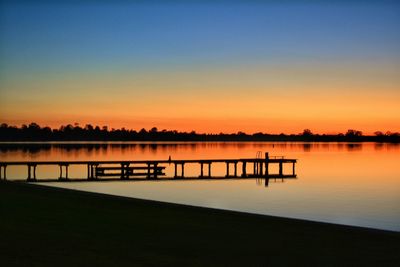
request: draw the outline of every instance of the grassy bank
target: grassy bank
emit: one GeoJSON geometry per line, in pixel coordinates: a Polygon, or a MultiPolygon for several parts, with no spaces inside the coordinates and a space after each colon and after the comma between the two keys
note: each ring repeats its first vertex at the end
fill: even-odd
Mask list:
{"type": "Polygon", "coordinates": [[[0,182],[0,261],[2,266],[144,266],[152,265],[199,266],[221,265],[228,266],[263,266],[272,264],[276,266],[299,265],[338,266],[349,265],[366,266],[400,266],[400,233],[390,232],[288,219],[177,205],[61,189],[11,182],[0,182]]]}

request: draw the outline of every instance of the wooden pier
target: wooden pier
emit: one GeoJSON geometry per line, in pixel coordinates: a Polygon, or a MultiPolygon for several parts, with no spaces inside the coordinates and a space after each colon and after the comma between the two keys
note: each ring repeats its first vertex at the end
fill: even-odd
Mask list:
{"type": "Polygon", "coordinates": [[[280,157],[270,157],[268,153],[263,157],[236,159],[210,159],[168,160],[148,160],[126,161],[13,161],[4,161],[0,162],[0,179],[7,179],[7,166],[27,166],[27,181],[32,182],[37,181],[36,170],[39,166],[59,166],[59,175],[58,179],[40,179],[40,181],[93,181],[114,180],[118,179],[125,180],[154,180],[161,179],[165,180],[169,179],[177,180],[188,179],[241,178],[296,178],[295,167],[297,160],[280,157]],[[68,172],[70,166],[77,166],[82,165],[87,166],[87,177],[78,179],[70,179],[68,172]],[[217,163],[226,163],[226,172],[225,176],[216,176],[212,174],[212,164],[217,163]],[[185,176],[185,164],[197,164],[199,167],[199,175],[194,177],[185,176]],[[174,176],[170,177],[166,176],[165,170],[168,165],[173,165],[174,169],[174,176]],[[278,164],[278,173],[271,173],[270,168],[271,164],[278,164]],[[291,172],[288,174],[284,173],[284,164],[291,164],[291,172]],[[252,171],[248,172],[249,165],[252,171]]]}

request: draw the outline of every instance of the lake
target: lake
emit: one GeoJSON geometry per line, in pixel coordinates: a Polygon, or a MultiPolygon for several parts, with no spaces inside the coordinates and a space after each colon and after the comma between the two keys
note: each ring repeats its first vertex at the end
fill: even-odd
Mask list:
{"type": "MultiPolygon", "coordinates": [[[[156,143],[120,142],[88,143],[24,143],[0,143],[0,155],[2,161],[45,160],[133,160],[158,159],[192,159],[235,158],[255,158],[257,151],[268,152],[272,156],[282,156],[299,159],[296,167],[297,179],[270,179],[267,187],[264,179],[201,180],[179,181],[134,181],[41,183],[46,185],[146,199],[262,214],[376,228],[389,230],[400,231],[400,145],[383,143],[309,143],[287,142],[226,142],[178,143],[160,142],[156,143]]],[[[27,172],[26,167],[8,166],[6,175],[10,180],[26,179],[27,172]]],[[[43,178],[55,178],[59,175],[57,166],[49,167],[39,166],[37,170],[38,179],[43,178]]],[[[86,167],[70,167],[70,177],[83,178],[86,174],[86,167]]],[[[199,174],[199,164],[185,166],[185,174],[194,175],[199,174]]],[[[213,165],[213,173],[223,175],[226,169],[225,163],[213,165]]],[[[168,176],[174,172],[172,164],[165,169],[168,176]]]]}

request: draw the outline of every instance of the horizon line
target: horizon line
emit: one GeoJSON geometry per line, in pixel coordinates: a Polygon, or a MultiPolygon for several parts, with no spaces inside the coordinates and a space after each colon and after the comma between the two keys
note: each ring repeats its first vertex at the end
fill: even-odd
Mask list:
{"type": "Polygon", "coordinates": [[[151,133],[174,132],[182,134],[210,135],[249,135],[249,136],[258,134],[267,135],[312,135],[320,135],[335,136],[346,135],[346,133],[352,132],[362,136],[392,135],[400,134],[400,132],[396,131],[387,131],[377,130],[370,133],[365,133],[362,131],[353,128],[349,128],[346,132],[342,132],[338,131],[335,133],[328,133],[314,132],[309,128],[304,128],[302,132],[294,133],[287,133],[283,132],[277,133],[273,133],[258,131],[251,133],[245,132],[247,131],[238,130],[235,132],[198,132],[194,130],[189,130],[181,131],[174,129],[159,129],[156,125],[148,129],[142,127],[138,130],[133,128],[121,127],[117,128],[106,125],[99,125],[87,123],[83,126],[79,123],[76,122],[72,124],[70,123],[62,124],[58,127],[51,127],[47,125],[43,126],[37,123],[33,122],[26,124],[24,123],[19,126],[14,124],[14,125],[9,124],[4,122],[0,122],[0,128],[11,128],[24,129],[24,125],[27,129],[30,128],[49,129],[52,131],[59,131],[64,129],[68,127],[73,129],[78,128],[85,130],[90,130],[90,126],[93,130],[97,130],[110,132],[117,131],[125,131],[134,132],[138,133],[144,130],[147,133],[151,133]]]}

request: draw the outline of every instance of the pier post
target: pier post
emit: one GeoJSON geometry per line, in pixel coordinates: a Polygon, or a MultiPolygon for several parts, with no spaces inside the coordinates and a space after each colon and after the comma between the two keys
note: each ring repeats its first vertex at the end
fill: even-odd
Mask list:
{"type": "Polygon", "coordinates": [[[127,163],[125,165],[124,175],[125,173],[125,179],[129,179],[129,165],[131,164],[127,163]]]}
{"type": "Polygon", "coordinates": [[[175,161],[174,166],[174,168],[175,172],[174,177],[177,178],[177,164],[175,161]]]}
{"type": "Polygon", "coordinates": [[[229,177],[229,162],[226,162],[226,177],[229,177]]]}
{"type": "Polygon", "coordinates": [[[62,180],[64,178],[67,180],[68,178],[68,170],[69,164],[65,163],[60,163],[59,165],[58,163],[60,170],[60,175],[59,180],[62,180]],[[66,177],[62,177],[62,172],[63,174],[62,167],[65,166],[65,172],[66,172],[65,176],[66,177]]]}
{"type": "Polygon", "coordinates": [[[27,180],[30,181],[31,179],[31,169],[29,164],[27,165],[28,171],[28,175],[27,180]]]}
{"type": "Polygon", "coordinates": [[[89,163],[87,164],[88,180],[94,180],[95,178],[95,164],[93,163],[89,163]]]}
{"type": "Polygon", "coordinates": [[[147,179],[150,179],[151,168],[150,167],[150,163],[147,163],[147,179]]]}
{"type": "Polygon", "coordinates": [[[201,161],[200,166],[200,177],[203,178],[203,164],[201,161]]]}
{"type": "Polygon", "coordinates": [[[28,170],[28,174],[27,181],[36,181],[36,165],[34,164],[27,164],[28,170]]]}
{"type": "Polygon", "coordinates": [[[2,179],[6,180],[6,169],[7,165],[1,165],[0,168],[0,181],[2,179]],[[2,176],[1,170],[3,167],[3,174],[5,175],[2,176]]]}
{"type": "Polygon", "coordinates": [[[63,179],[62,178],[62,166],[63,165],[59,164],[60,173],[59,180],[63,179]]]}
{"type": "Polygon", "coordinates": [[[157,167],[158,163],[154,163],[153,166],[154,164],[154,179],[157,179],[157,174],[158,176],[157,171],[157,167]]]}
{"type": "Polygon", "coordinates": [[[292,167],[292,175],[295,175],[295,163],[293,160],[292,167]]]}
{"type": "Polygon", "coordinates": [[[183,179],[184,175],[184,163],[181,163],[181,176],[183,179]]]}
{"type": "Polygon", "coordinates": [[[97,168],[98,164],[92,164],[91,167],[91,175],[93,179],[98,179],[97,173],[96,173],[95,169],[97,168]]]}
{"type": "Polygon", "coordinates": [[[211,177],[211,161],[208,166],[208,177],[211,177]]]}
{"type": "Polygon", "coordinates": [[[265,177],[268,177],[269,175],[269,154],[267,151],[265,154],[265,177]]]}
{"type": "Polygon", "coordinates": [[[283,164],[281,160],[279,163],[279,176],[282,176],[283,174],[283,164]]]}
{"type": "Polygon", "coordinates": [[[269,178],[265,178],[265,187],[268,187],[269,183],[269,178]]]}
{"type": "Polygon", "coordinates": [[[121,179],[126,180],[124,179],[129,179],[129,170],[128,172],[129,163],[121,163],[121,179]]]}
{"type": "Polygon", "coordinates": [[[234,162],[234,177],[237,177],[237,163],[239,162],[234,162]]]}
{"type": "Polygon", "coordinates": [[[64,178],[68,179],[68,169],[69,165],[67,164],[65,165],[66,171],[66,177],[64,178]]]}
{"type": "Polygon", "coordinates": [[[244,177],[247,177],[246,170],[246,161],[243,161],[242,164],[242,175],[240,176],[244,177]]]}

